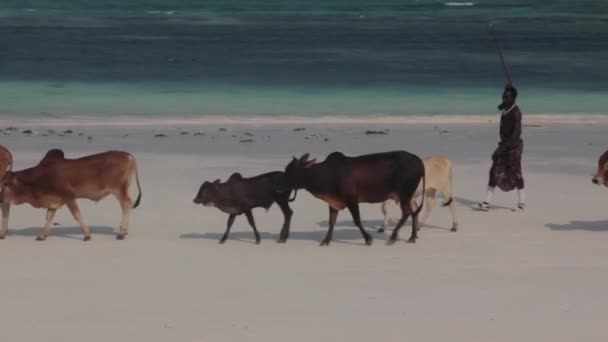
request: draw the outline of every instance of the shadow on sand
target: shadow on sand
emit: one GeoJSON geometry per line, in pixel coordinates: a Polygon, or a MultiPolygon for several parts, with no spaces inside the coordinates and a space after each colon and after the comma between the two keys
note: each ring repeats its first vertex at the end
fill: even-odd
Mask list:
{"type": "MultiPolygon", "coordinates": [[[[338,243],[358,245],[365,245],[363,238],[357,228],[353,229],[334,229],[332,243],[338,243]]],[[[290,232],[289,240],[303,240],[320,242],[325,238],[326,230],[317,230],[319,231],[301,232],[290,232]]],[[[237,232],[231,232],[227,243],[232,240],[249,243],[255,243],[253,231],[239,231],[237,232]]],[[[223,235],[223,233],[189,233],[185,234],[181,234],[179,238],[186,239],[206,239],[219,241],[223,235]]],[[[260,236],[262,240],[276,240],[279,238],[279,234],[260,232],[260,236]]],[[[384,234],[375,234],[376,240],[380,241],[384,239],[384,234]]]]}
{"type": "Polygon", "coordinates": [[[547,224],[544,226],[552,230],[559,231],[569,231],[582,230],[598,232],[608,232],[608,221],[605,220],[601,221],[578,221],[574,220],[567,224],[547,224]]]}
{"type": "MultiPolygon", "coordinates": [[[[84,236],[80,227],[76,226],[77,227],[51,227],[49,231],[49,238],[56,237],[75,239],[81,240],[84,236]]],[[[42,227],[29,227],[29,228],[9,230],[9,236],[25,236],[36,237],[42,231],[42,227]]],[[[91,226],[90,228],[92,236],[99,235],[116,235],[117,233],[112,227],[102,226],[91,226]]]]}
{"type": "MultiPolygon", "coordinates": [[[[467,199],[459,197],[454,197],[455,201],[462,206],[469,208],[471,208],[479,203],[481,201],[474,201],[467,199]]],[[[501,206],[493,204],[492,205],[492,209],[497,209],[513,211],[513,208],[501,206]]]]}

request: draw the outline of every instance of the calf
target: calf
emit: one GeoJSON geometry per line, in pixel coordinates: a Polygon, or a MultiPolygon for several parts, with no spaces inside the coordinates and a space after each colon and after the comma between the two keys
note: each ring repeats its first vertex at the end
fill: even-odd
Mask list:
{"type": "MultiPolygon", "coordinates": [[[[138,176],[135,158],[130,153],[119,151],[110,151],[75,159],[65,159],[63,151],[55,149],[47,152],[44,158],[35,167],[15,172],[7,172],[3,180],[5,192],[5,201],[16,204],[28,203],[34,207],[47,209],[45,224],[37,238],[40,242],[46,239],[56,210],[66,204],[75,219],[79,223],[84,234],[84,241],[89,241],[91,237],[90,228],[83,222],[76,200],[80,198],[85,198],[95,201],[99,201],[109,194],[113,194],[119,201],[123,214],[117,239],[124,239],[128,232],[128,222],[131,211],[139,205],[141,198],[141,189],[138,176]],[[140,194],[134,204],[129,196],[128,190],[133,174],[140,194]]],[[[0,236],[5,237],[9,227],[3,227],[0,236]]]]}
{"type": "Polygon", "coordinates": [[[598,167],[595,175],[592,179],[593,184],[599,185],[603,185],[607,187],[608,187],[608,151],[605,151],[600,157],[598,161],[598,167]]]}
{"type": "MultiPolygon", "coordinates": [[[[12,156],[9,150],[4,147],[0,145],[0,180],[2,180],[7,172],[11,171],[13,162],[12,156]]],[[[3,184],[4,183],[0,182],[0,202],[2,217],[2,227],[0,232],[8,230],[8,222],[10,206],[10,202],[4,200],[4,189],[3,184]]],[[[0,234],[0,240],[5,236],[0,234]]]]}
{"type": "Polygon", "coordinates": [[[225,183],[220,183],[219,179],[213,182],[209,182],[205,181],[201,186],[194,200],[194,204],[201,204],[204,206],[213,206],[226,213],[229,214],[226,231],[219,242],[223,244],[228,237],[232,226],[237,215],[245,214],[250,225],[253,229],[256,241],[256,245],[260,243],[260,236],[257,230],[252,212],[252,209],[261,207],[267,210],[276,202],[279,206],[284,216],[284,222],[278,242],[283,243],[287,241],[289,235],[290,225],[290,221],[293,213],[288,203],[295,199],[295,193],[293,198],[289,199],[290,191],[275,191],[274,184],[281,182],[284,176],[283,172],[276,171],[259,175],[251,178],[244,178],[238,173],[233,173],[225,183]]]}
{"type": "MultiPolygon", "coordinates": [[[[425,224],[435,204],[435,196],[438,191],[446,201],[442,206],[449,206],[453,221],[451,231],[457,231],[458,225],[458,220],[456,214],[455,202],[453,201],[452,174],[452,162],[447,158],[440,156],[429,156],[423,160],[425,171],[425,178],[427,182],[426,187],[426,202],[423,203],[424,208],[423,215],[419,220],[418,229],[425,224]]],[[[388,225],[389,217],[386,207],[389,201],[383,202],[381,208],[384,218],[384,225],[378,232],[383,232],[388,225]]],[[[413,198],[418,197],[422,195],[422,184],[419,185],[413,198]]],[[[411,203],[412,210],[418,206],[414,198],[411,203]]]]}
{"type": "Polygon", "coordinates": [[[314,196],[323,200],[329,205],[329,228],[325,239],[321,242],[322,246],[329,245],[332,238],[338,211],[348,208],[367,245],[371,245],[373,240],[370,234],[366,232],[362,225],[359,210],[359,203],[380,203],[390,198],[398,200],[401,205],[402,215],[400,220],[387,243],[392,244],[397,240],[399,231],[411,213],[413,217],[412,233],[408,241],[414,243],[417,237],[416,228],[418,215],[423,205],[413,211],[410,206],[410,202],[420,181],[423,183],[423,200],[425,187],[424,164],[419,157],[404,151],[389,152],[350,157],[338,152],[331,153],[323,162],[316,164],[314,160],[308,160],[308,153],[298,159],[294,157],[285,170],[285,182],[279,187],[293,190],[304,188],[314,196]]]}

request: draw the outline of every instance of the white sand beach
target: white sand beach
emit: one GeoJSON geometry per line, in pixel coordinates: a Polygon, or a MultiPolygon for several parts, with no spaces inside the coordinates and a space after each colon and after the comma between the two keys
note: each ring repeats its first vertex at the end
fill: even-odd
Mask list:
{"type": "MultiPolygon", "coordinates": [[[[469,210],[469,205],[484,198],[490,157],[498,138],[497,116],[464,121],[446,120],[407,122],[309,122],[303,121],[267,122],[117,121],[1,120],[0,128],[14,127],[18,129],[0,137],[0,144],[12,151],[16,170],[35,165],[49,148],[61,148],[69,159],[111,149],[129,150],[137,159],[143,190],[142,205],[133,212],[127,241],[114,240],[121,209],[111,196],[96,204],[86,200],[79,201],[84,219],[92,228],[92,240],[84,243],[78,226],[65,207],[59,211],[47,242],[33,241],[44,221],[44,211],[24,205],[11,207],[10,235],[0,242],[0,329],[3,341],[367,341],[606,341],[605,319],[608,313],[608,190],[591,184],[599,155],[605,151],[608,123],[592,117],[563,119],[539,116],[524,118],[524,173],[527,185],[528,211],[510,212],[517,200],[515,192],[495,194],[497,209],[486,213],[469,210]],[[247,176],[284,168],[290,158],[308,152],[320,161],[333,150],[352,155],[403,149],[422,156],[440,154],[454,162],[454,184],[460,222],[459,232],[450,232],[451,220],[447,208],[435,208],[415,245],[401,241],[392,247],[383,243],[389,234],[374,233],[374,245],[366,247],[347,210],[340,212],[333,242],[328,248],[318,246],[327,229],[328,206],[302,189],[294,203],[291,236],[286,245],[275,243],[283,219],[278,206],[253,211],[263,239],[258,246],[244,217],[239,217],[225,246],[218,244],[228,217],[219,210],[195,205],[192,201],[203,180],[227,179],[234,171],[247,176]],[[365,135],[366,129],[387,129],[389,134],[365,135]],[[19,133],[26,128],[34,131],[30,136],[19,133]],[[69,128],[74,133],[58,135],[69,128]]],[[[381,224],[380,204],[361,204],[362,217],[367,230],[373,233],[381,224]]],[[[410,223],[400,231],[402,240],[410,235],[410,223]]]]}

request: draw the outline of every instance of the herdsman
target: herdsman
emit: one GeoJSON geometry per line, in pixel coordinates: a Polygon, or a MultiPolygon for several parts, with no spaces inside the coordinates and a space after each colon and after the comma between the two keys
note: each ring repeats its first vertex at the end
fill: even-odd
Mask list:
{"type": "Polygon", "coordinates": [[[485,201],[477,204],[476,209],[487,211],[491,208],[491,201],[496,187],[506,192],[517,189],[518,197],[518,202],[516,210],[521,211],[525,210],[525,204],[524,181],[522,173],[521,161],[523,149],[523,141],[521,137],[522,129],[521,121],[522,119],[522,114],[516,104],[517,90],[511,84],[507,84],[502,95],[502,103],[497,107],[501,110],[500,133],[500,142],[492,157],[493,162],[489,174],[487,194],[485,201]]]}

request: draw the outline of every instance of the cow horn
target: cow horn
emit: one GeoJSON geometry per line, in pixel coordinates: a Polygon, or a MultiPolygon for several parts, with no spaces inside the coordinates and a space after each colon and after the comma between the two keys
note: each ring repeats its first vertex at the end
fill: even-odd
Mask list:
{"type": "Polygon", "coordinates": [[[308,160],[309,154],[310,153],[307,153],[303,155],[300,159],[300,161],[304,162],[308,160]]]}

